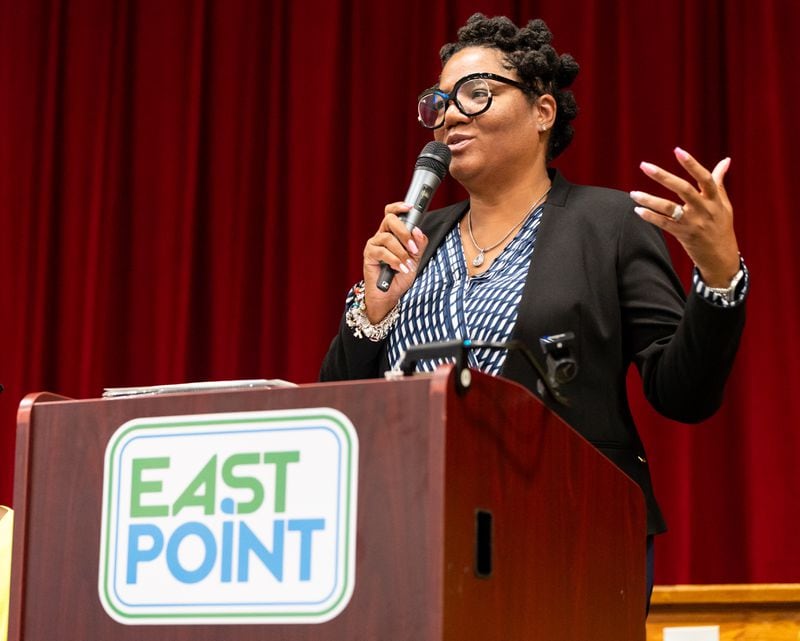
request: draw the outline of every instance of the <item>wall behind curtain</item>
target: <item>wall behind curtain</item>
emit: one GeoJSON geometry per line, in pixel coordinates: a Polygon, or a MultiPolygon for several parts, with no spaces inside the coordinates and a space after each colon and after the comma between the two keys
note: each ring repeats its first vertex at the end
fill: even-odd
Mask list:
{"type": "MultiPolygon", "coordinates": [[[[581,108],[574,144],[556,164],[574,181],[631,189],[651,188],[637,168],[641,159],[676,168],[670,149],[681,144],[709,167],[727,154],[734,158],[728,182],[742,251],[754,277],[747,329],[724,407],[715,418],[699,426],[683,426],[658,418],[643,404],[633,374],[630,393],[649,450],[657,489],[672,529],[658,544],[658,582],[799,581],[800,433],[798,306],[800,287],[793,250],[799,234],[792,184],[797,180],[800,5],[792,0],[631,2],[623,0],[506,0],[378,3],[361,0],[184,1],[0,0],[0,384],[0,503],[11,501],[16,406],[26,393],[45,389],[78,398],[98,396],[104,387],[250,377],[276,377],[311,383],[338,322],[347,288],[359,277],[361,248],[380,220],[384,203],[403,197],[416,154],[429,137],[415,123],[414,97],[437,78],[438,48],[475,9],[520,21],[539,16],[549,21],[558,50],[572,52],[583,68],[574,88],[581,108]]],[[[676,267],[688,283],[691,265],[673,244],[676,267]]],[[[458,185],[448,183],[436,198],[440,204],[461,196],[458,185]]]]}

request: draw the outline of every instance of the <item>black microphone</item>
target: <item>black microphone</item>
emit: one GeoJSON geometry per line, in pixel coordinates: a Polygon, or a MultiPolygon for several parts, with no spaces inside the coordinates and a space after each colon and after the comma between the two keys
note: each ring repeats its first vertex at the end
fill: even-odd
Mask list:
{"type": "MultiPolygon", "coordinates": [[[[417,158],[411,184],[403,202],[413,205],[412,209],[404,216],[404,224],[408,230],[413,230],[419,223],[435,192],[448,170],[451,158],[451,153],[449,147],[443,143],[434,141],[427,143],[417,158]]],[[[383,264],[376,286],[382,291],[387,292],[396,273],[388,264],[383,264]]]]}

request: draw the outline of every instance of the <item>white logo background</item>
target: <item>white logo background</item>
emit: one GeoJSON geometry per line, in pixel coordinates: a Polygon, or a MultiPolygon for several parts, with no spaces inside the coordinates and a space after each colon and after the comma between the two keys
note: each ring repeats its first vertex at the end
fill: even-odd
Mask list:
{"type": "Polygon", "coordinates": [[[111,438],[106,451],[99,582],[100,598],[108,614],[126,624],[203,623],[304,623],[328,621],[345,608],[354,588],[358,443],[354,427],[344,415],[330,408],[290,411],[222,414],[140,419],[123,424],[111,438]],[[131,516],[134,461],[151,460],[138,470],[139,482],[136,502],[146,511],[169,511],[168,516],[131,516]],[[213,457],[217,459],[212,470],[188,492],[199,505],[174,506],[177,501],[213,457]],[[264,462],[264,454],[297,453],[298,460],[280,464],[264,462]],[[241,463],[228,470],[228,477],[248,487],[230,487],[223,478],[223,465],[233,456],[241,463]],[[238,513],[240,507],[257,501],[255,486],[263,487],[263,503],[250,514],[238,513]],[[242,533],[265,558],[252,551],[242,554],[242,533]],[[280,469],[285,471],[284,493],[278,492],[280,469]],[[206,514],[205,501],[214,506],[212,515],[206,514]],[[275,541],[276,526],[283,546],[275,541]]]}

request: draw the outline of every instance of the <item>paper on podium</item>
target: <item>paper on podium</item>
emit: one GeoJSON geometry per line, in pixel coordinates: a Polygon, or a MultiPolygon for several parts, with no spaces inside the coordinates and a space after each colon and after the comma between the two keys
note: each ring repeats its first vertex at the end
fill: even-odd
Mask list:
{"type": "Polygon", "coordinates": [[[295,387],[297,384],[281,379],[246,379],[242,380],[212,381],[136,387],[105,388],[102,395],[105,398],[115,398],[144,395],[153,395],[196,392],[204,392],[221,390],[261,389],[295,387]]]}

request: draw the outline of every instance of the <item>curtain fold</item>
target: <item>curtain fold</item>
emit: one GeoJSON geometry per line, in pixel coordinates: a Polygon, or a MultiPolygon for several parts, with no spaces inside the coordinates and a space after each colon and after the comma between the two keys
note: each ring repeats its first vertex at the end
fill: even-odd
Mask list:
{"type": "MultiPolygon", "coordinates": [[[[439,48],[475,9],[469,1],[372,3],[361,0],[190,1],[0,0],[0,384],[0,503],[11,501],[16,406],[26,393],[45,389],[78,398],[95,397],[106,387],[264,376],[312,383],[342,311],[346,291],[359,276],[363,244],[379,225],[385,203],[403,198],[416,156],[429,137],[415,122],[415,96],[437,79],[439,48]]],[[[724,406],[716,417],[699,426],[678,425],[660,418],[644,404],[632,373],[630,391],[671,531],[656,544],[658,582],[799,581],[800,477],[794,471],[800,450],[798,282],[794,248],[799,230],[793,201],[800,133],[797,123],[800,5],[788,1],[632,3],[621,0],[486,0],[480,10],[523,20],[542,16],[554,32],[556,49],[573,53],[583,68],[574,87],[580,109],[573,146],[555,164],[573,181],[629,189],[650,189],[637,164],[644,159],[677,170],[671,149],[681,145],[709,167],[727,155],[734,160],[727,180],[741,249],[753,277],[746,332],[724,406]]],[[[449,180],[435,197],[438,205],[462,197],[461,189],[449,180]]],[[[675,264],[687,284],[692,265],[673,242],[675,264]]]]}

